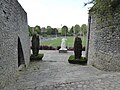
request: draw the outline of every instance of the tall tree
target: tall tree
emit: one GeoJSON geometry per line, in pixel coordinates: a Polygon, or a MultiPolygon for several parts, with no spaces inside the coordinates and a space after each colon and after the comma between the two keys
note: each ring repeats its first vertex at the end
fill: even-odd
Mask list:
{"type": "Polygon", "coordinates": [[[86,35],[87,31],[87,25],[86,24],[82,24],[81,26],[81,30],[84,35],[86,35]]]}
{"type": "Polygon", "coordinates": [[[34,29],[35,32],[36,30],[37,34],[41,35],[39,34],[41,34],[41,30],[40,26],[36,25],[34,29]]]}
{"type": "Polygon", "coordinates": [[[52,27],[51,26],[47,26],[47,34],[50,35],[52,34],[52,27]]]}
{"type": "Polygon", "coordinates": [[[74,33],[77,34],[80,32],[80,27],[77,23],[74,28],[74,33]]]}
{"type": "Polygon", "coordinates": [[[68,31],[68,27],[67,26],[63,26],[61,30],[61,35],[64,35],[62,36],[67,35],[68,31]]]}

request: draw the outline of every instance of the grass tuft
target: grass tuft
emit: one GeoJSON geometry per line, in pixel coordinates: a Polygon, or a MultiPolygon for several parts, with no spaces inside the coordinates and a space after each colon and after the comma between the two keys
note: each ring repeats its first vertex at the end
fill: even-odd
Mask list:
{"type": "Polygon", "coordinates": [[[44,54],[39,54],[36,56],[32,54],[30,57],[30,59],[31,61],[42,60],[42,57],[43,59],[44,54]]]}
{"type": "Polygon", "coordinates": [[[69,63],[75,64],[86,65],[87,63],[87,58],[86,57],[82,57],[79,59],[75,59],[75,56],[73,55],[71,55],[68,60],[69,63]]]}

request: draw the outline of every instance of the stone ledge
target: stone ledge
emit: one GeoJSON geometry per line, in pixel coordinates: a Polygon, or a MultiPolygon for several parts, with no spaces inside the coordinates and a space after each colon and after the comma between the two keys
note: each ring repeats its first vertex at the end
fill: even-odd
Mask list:
{"type": "Polygon", "coordinates": [[[59,53],[67,53],[67,50],[59,50],[59,53]]]}

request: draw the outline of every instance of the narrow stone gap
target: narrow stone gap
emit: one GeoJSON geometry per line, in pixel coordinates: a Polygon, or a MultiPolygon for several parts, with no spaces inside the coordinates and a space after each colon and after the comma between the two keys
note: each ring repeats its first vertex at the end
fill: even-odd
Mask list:
{"type": "Polygon", "coordinates": [[[22,47],[21,42],[19,36],[18,38],[18,67],[23,64],[25,64],[24,56],[22,47]]]}

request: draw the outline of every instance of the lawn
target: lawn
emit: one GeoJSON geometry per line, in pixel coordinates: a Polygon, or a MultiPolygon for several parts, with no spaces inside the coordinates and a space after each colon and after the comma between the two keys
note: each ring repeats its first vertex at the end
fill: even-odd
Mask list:
{"type": "MultiPolygon", "coordinates": [[[[47,41],[41,42],[41,45],[46,45],[56,47],[61,45],[61,42],[62,38],[60,37],[58,38],[57,38],[47,41]]],[[[74,43],[74,37],[67,37],[67,39],[66,43],[67,47],[73,47],[74,43]]],[[[86,37],[83,37],[82,40],[83,47],[84,46],[86,45],[86,37]]]]}

